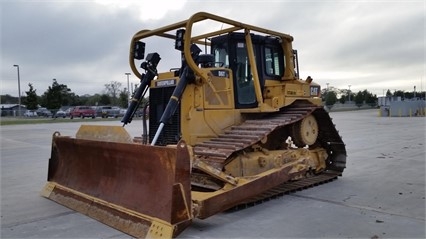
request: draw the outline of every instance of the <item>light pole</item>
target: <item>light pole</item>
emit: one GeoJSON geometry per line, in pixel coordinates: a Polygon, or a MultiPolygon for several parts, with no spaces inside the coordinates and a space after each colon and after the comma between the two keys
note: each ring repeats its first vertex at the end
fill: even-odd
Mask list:
{"type": "Polygon", "coordinates": [[[126,76],[127,74],[127,84],[128,88],[127,86],[128,92],[128,97],[130,97],[130,88],[129,81],[129,77],[131,73],[125,73],[126,76]]]}
{"type": "Polygon", "coordinates": [[[20,83],[20,76],[19,65],[14,65],[12,66],[17,67],[18,84],[18,116],[22,115],[21,114],[21,98],[20,83]]]}
{"type": "Polygon", "coordinates": [[[351,94],[350,89],[351,85],[348,85],[349,89],[348,94],[348,100],[350,103],[351,99],[350,98],[351,94]]]}

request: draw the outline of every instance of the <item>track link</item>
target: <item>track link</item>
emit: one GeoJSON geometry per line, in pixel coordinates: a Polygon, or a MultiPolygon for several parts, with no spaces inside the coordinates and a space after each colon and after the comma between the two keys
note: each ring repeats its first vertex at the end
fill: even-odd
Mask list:
{"type": "Polygon", "coordinates": [[[217,168],[221,168],[227,159],[234,153],[252,146],[260,141],[277,129],[294,123],[306,117],[316,110],[322,109],[321,107],[306,104],[304,105],[296,105],[288,107],[281,111],[276,113],[269,117],[258,119],[251,119],[247,120],[242,124],[237,126],[233,126],[223,134],[220,135],[216,138],[214,138],[199,144],[194,147],[195,156],[201,160],[216,166],[217,168]]]}
{"type": "Polygon", "coordinates": [[[292,193],[320,185],[326,183],[336,180],[341,173],[335,172],[325,172],[318,175],[300,180],[288,182],[284,183],[265,192],[253,198],[251,198],[232,208],[229,210],[238,210],[250,207],[282,196],[288,194],[292,193]]]}
{"type": "Polygon", "coordinates": [[[336,179],[344,171],[346,160],[346,151],[345,146],[329,115],[323,108],[323,107],[304,102],[299,102],[284,108],[280,111],[264,118],[246,120],[242,125],[234,126],[217,137],[196,145],[194,148],[195,157],[219,169],[223,167],[226,161],[231,155],[254,145],[264,139],[275,130],[295,123],[312,114],[317,120],[319,127],[318,141],[321,146],[326,149],[329,156],[326,169],[320,174],[296,181],[286,182],[278,186],[266,191],[260,195],[242,202],[237,208],[243,208],[279,196],[328,182],[336,179]]]}

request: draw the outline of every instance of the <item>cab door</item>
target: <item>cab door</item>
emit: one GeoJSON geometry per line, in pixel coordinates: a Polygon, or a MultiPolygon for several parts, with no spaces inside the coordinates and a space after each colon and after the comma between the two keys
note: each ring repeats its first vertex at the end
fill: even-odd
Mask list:
{"type": "MultiPolygon", "coordinates": [[[[247,49],[247,45],[245,41],[245,37],[243,33],[233,33],[218,37],[212,40],[212,54],[214,54],[217,62],[223,63],[224,66],[232,70],[232,73],[235,108],[239,109],[246,108],[254,108],[258,106],[258,103],[256,98],[251,65],[250,64],[247,49]]],[[[254,49],[255,53],[256,55],[256,49],[254,49]]]]}

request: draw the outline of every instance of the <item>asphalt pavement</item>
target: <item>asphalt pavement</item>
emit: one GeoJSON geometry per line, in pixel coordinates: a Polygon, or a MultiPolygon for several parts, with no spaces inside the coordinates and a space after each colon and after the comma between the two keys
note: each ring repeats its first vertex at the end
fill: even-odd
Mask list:
{"type": "MultiPolygon", "coordinates": [[[[347,167],[342,177],[332,182],[280,197],[243,210],[221,213],[204,220],[195,219],[190,227],[181,234],[178,238],[425,238],[425,169],[426,119],[419,117],[378,117],[378,110],[359,110],[361,111],[332,112],[331,116],[345,143],[348,152],[347,167]]],[[[85,216],[70,210],[39,195],[46,181],[48,160],[50,153],[52,132],[60,131],[62,135],[74,135],[81,123],[62,123],[1,126],[1,219],[1,238],[130,238],[127,235],[85,216]]],[[[140,136],[140,122],[134,121],[126,128],[132,136],[140,136]]],[[[92,122],[88,118],[87,123],[94,124],[121,125],[118,121],[92,122]]]]}

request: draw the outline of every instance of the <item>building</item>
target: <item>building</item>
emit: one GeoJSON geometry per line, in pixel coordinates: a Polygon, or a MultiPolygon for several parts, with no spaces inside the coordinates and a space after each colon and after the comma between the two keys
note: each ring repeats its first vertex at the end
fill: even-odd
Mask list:
{"type": "Polygon", "coordinates": [[[424,99],[415,98],[406,100],[401,100],[401,97],[378,97],[378,101],[380,108],[379,112],[379,116],[386,117],[402,117],[425,116],[426,110],[426,103],[424,99]]]}
{"type": "Polygon", "coordinates": [[[18,114],[19,108],[19,104],[0,104],[1,112],[1,116],[17,116],[21,115],[22,116],[27,109],[26,110],[26,106],[22,105],[21,106],[21,112],[22,113],[18,114]]]}

